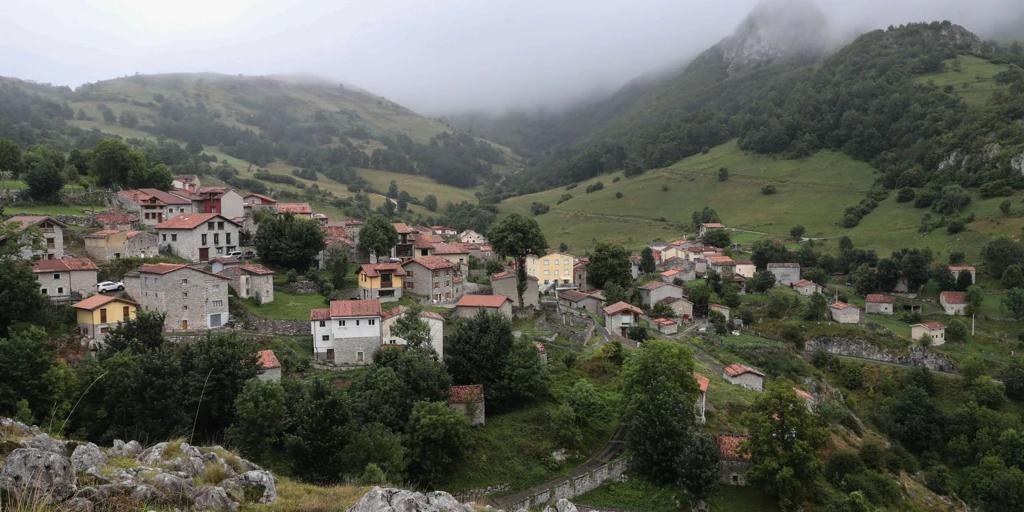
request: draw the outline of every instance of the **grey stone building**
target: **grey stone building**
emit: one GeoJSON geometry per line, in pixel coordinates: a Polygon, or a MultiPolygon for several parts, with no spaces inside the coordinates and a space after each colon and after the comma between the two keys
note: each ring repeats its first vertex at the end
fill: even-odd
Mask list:
{"type": "Polygon", "coordinates": [[[602,304],[601,300],[591,295],[575,290],[562,290],[558,292],[558,305],[560,309],[566,309],[570,310],[583,309],[595,315],[599,314],[602,304]]]}
{"type": "Polygon", "coordinates": [[[124,281],[127,294],[146,311],[161,311],[166,313],[165,329],[169,331],[189,331],[211,329],[223,327],[229,319],[228,293],[230,278],[179,264],[159,263],[142,266],[136,270],[125,275],[124,281]]]}
{"type": "Polygon", "coordinates": [[[750,454],[740,450],[741,443],[747,440],[746,436],[736,435],[723,435],[718,436],[719,452],[718,472],[719,476],[719,483],[724,485],[741,486],[747,486],[746,475],[750,465],[750,454]]]}
{"type": "Polygon", "coordinates": [[[681,287],[662,281],[652,281],[637,288],[641,297],[642,303],[645,307],[649,308],[658,302],[666,298],[681,298],[685,295],[681,287]]]}
{"type": "Polygon", "coordinates": [[[272,350],[264,350],[259,353],[259,362],[260,372],[257,377],[259,380],[273,382],[280,382],[282,375],[282,366],[272,350]]]}
{"type": "Polygon", "coordinates": [[[38,260],[34,263],[32,269],[39,284],[41,293],[55,302],[65,302],[72,299],[81,299],[95,292],[99,268],[90,260],[86,258],[70,258],[67,259],[38,260]]]}
{"type": "Polygon", "coordinates": [[[234,221],[219,214],[204,214],[182,214],[155,226],[162,245],[169,246],[172,252],[178,256],[194,262],[206,262],[217,256],[227,255],[236,250],[239,242],[240,225],[234,221]]]}
{"type": "Polygon", "coordinates": [[[157,189],[147,188],[122,191],[118,193],[117,198],[121,206],[130,211],[137,213],[144,225],[155,226],[178,215],[201,212],[202,206],[202,199],[183,189],[177,189],[173,192],[168,192],[157,189]]]}
{"type": "Polygon", "coordinates": [[[636,307],[626,302],[619,302],[602,309],[605,316],[605,326],[608,332],[614,335],[626,337],[628,329],[633,326],[638,324],[643,311],[636,307]]]}
{"type": "Polygon", "coordinates": [[[471,318],[479,313],[481,309],[490,314],[498,314],[510,319],[512,318],[512,299],[506,296],[500,295],[464,295],[456,304],[455,315],[462,318],[471,318]]]}
{"type": "Polygon", "coordinates": [[[760,392],[763,391],[764,381],[764,374],[754,369],[738,363],[725,367],[723,371],[723,377],[729,382],[734,385],[738,385],[744,388],[760,392]]]}
{"type": "Polygon", "coordinates": [[[471,426],[483,426],[485,423],[485,403],[483,386],[479,384],[475,385],[452,386],[449,390],[449,398],[448,403],[450,408],[465,415],[470,421],[471,426]]]}
{"type": "Polygon", "coordinates": [[[316,360],[341,365],[366,365],[372,362],[374,354],[382,347],[382,312],[380,300],[350,300],[348,301],[331,301],[329,308],[311,310],[310,319],[313,338],[314,356],[316,360]]]}
{"type": "MultiPolygon", "coordinates": [[[[491,283],[493,294],[502,295],[512,298],[518,308],[518,293],[516,273],[510,271],[491,275],[491,283]]],[[[527,276],[527,287],[523,297],[523,307],[538,307],[540,304],[540,295],[538,278],[531,276],[527,276]]]]}
{"type": "MultiPolygon", "coordinates": [[[[13,225],[16,231],[23,234],[20,243],[24,244],[20,254],[21,258],[27,260],[36,257],[43,259],[60,259],[64,257],[64,231],[68,226],[48,216],[42,215],[18,215],[5,220],[4,224],[13,225]],[[36,248],[30,247],[27,243],[31,237],[24,231],[31,228],[37,230],[41,235],[40,246],[36,248]]],[[[0,245],[7,242],[0,236],[0,245]]]]}
{"type": "Polygon", "coordinates": [[[790,286],[800,279],[801,272],[800,265],[796,263],[769,263],[767,266],[767,270],[773,273],[776,279],[776,285],[790,286]]]}
{"type": "Polygon", "coordinates": [[[894,305],[894,301],[893,297],[881,294],[870,294],[866,296],[865,307],[865,311],[870,314],[893,315],[894,313],[893,307],[894,305]]]}
{"type": "Polygon", "coordinates": [[[235,292],[238,297],[243,299],[252,298],[260,304],[266,304],[274,301],[274,286],[273,279],[275,272],[259,264],[246,263],[241,265],[229,266],[223,269],[219,274],[231,279],[230,286],[235,292]]]}
{"type": "Polygon", "coordinates": [[[411,293],[429,298],[433,303],[447,303],[458,300],[459,296],[455,293],[455,264],[440,256],[427,256],[429,257],[413,258],[401,264],[406,274],[402,279],[405,293],[411,293]]]}
{"type": "Polygon", "coordinates": [[[158,256],[159,252],[158,236],[144,231],[124,230],[117,230],[112,229],[99,231],[85,235],[85,248],[88,255],[96,261],[106,262],[124,258],[130,258],[137,257],[142,258],[158,256]]]}

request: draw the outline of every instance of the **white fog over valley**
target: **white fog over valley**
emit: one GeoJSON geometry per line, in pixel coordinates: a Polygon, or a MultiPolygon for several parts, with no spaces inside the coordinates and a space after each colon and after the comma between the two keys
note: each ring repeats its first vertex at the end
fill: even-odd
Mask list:
{"type": "MultiPolygon", "coordinates": [[[[212,0],[181,0],[172,4],[123,0],[63,0],[17,3],[9,0],[0,7],[0,75],[70,86],[137,73],[206,72],[250,75],[311,74],[355,85],[429,115],[473,110],[498,111],[511,107],[556,107],[607,94],[639,76],[683,63],[732,32],[757,3],[753,0],[560,0],[386,0],[212,0]]],[[[830,34],[843,41],[862,31],[906,22],[948,19],[986,37],[997,37],[1020,23],[1024,6],[1017,0],[866,0],[858,1],[818,0],[811,2],[827,14],[830,34]]],[[[805,2],[773,1],[772,9],[799,9],[805,2]]]]}

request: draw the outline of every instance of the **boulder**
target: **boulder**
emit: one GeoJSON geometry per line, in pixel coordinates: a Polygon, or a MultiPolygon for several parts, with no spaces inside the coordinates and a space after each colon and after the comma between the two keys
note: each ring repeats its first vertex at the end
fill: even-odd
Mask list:
{"type": "Polygon", "coordinates": [[[90,501],[86,499],[76,497],[62,503],[59,509],[62,512],[94,512],[94,504],[90,501]]]}
{"type": "MultiPolygon", "coordinates": [[[[347,512],[444,512],[472,510],[461,504],[452,496],[446,492],[437,491],[426,494],[399,489],[375,487],[368,492],[355,504],[349,508],[347,512]]],[[[575,512],[575,508],[571,510],[566,512],[575,512]]]]}
{"type": "Polygon", "coordinates": [[[169,473],[161,473],[152,478],[152,484],[170,498],[176,500],[190,495],[194,486],[191,480],[169,473]]]}
{"type": "Polygon", "coordinates": [[[124,484],[105,484],[103,485],[84,487],[80,489],[75,493],[74,497],[77,498],[85,499],[95,504],[101,504],[106,502],[112,498],[119,495],[129,495],[132,490],[131,486],[124,484]]]}
{"type": "Polygon", "coordinates": [[[122,457],[126,456],[124,450],[125,446],[125,442],[119,439],[115,439],[112,443],[111,447],[106,450],[106,455],[110,457],[122,457]]]}
{"type": "Polygon", "coordinates": [[[71,457],[71,461],[74,469],[77,472],[85,471],[91,468],[98,468],[106,465],[106,457],[97,445],[90,443],[83,445],[79,445],[74,451],[71,457]]]}
{"type": "Polygon", "coordinates": [[[544,509],[544,512],[578,512],[577,507],[566,499],[562,498],[557,501],[554,508],[549,506],[544,509]]]}
{"type": "Polygon", "coordinates": [[[240,475],[225,480],[218,485],[223,488],[235,498],[240,500],[248,494],[250,497],[257,492],[260,492],[260,497],[256,499],[256,503],[267,504],[276,502],[277,498],[276,488],[274,478],[269,472],[263,471],[249,471],[240,475]]]}
{"type": "Polygon", "coordinates": [[[239,507],[238,503],[231,500],[224,489],[219,487],[206,486],[195,488],[190,496],[196,511],[221,511],[236,512],[239,507]]]}
{"type": "Polygon", "coordinates": [[[124,456],[132,457],[136,457],[142,453],[143,449],[141,445],[138,441],[132,440],[125,444],[124,449],[124,456]]]}
{"type": "Polygon", "coordinates": [[[73,496],[76,490],[76,476],[69,458],[56,453],[36,448],[21,448],[12,452],[5,461],[0,473],[0,488],[17,495],[31,494],[48,497],[51,502],[62,502],[73,496]]]}
{"type": "Polygon", "coordinates": [[[163,452],[168,443],[164,442],[161,442],[142,451],[137,457],[137,461],[141,464],[146,466],[155,467],[159,466],[163,461],[163,452]]]}
{"type": "Polygon", "coordinates": [[[36,436],[27,440],[22,441],[22,446],[29,448],[34,448],[54,453],[66,457],[68,456],[68,452],[64,442],[50,437],[50,436],[44,433],[36,436]]]}
{"type": "Polygon", "coordinates": [[[153,486],[145,484],[140,484],[134,488],[131,494],[132,499],[141,503],[149,504],[166,502],[167,500],[166,496],[153,486]]]}

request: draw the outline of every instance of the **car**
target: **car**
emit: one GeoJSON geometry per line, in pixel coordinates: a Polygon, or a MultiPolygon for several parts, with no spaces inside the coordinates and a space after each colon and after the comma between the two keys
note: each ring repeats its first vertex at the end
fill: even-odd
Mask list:
{"type": "Polygon", "coordinates": [[[101,293],[112,291],[122,291],[126,288],[123,282],[118,282],[106,281],[97,284],[97,291],[101,293]]]}
{"type": "Polygon", "coordinates": [[[244,259],[244,255],[243,252],[239,251],[234,251],[229,253],[228,252],[227,257],[229,257],[239,259],[244,259]]]}

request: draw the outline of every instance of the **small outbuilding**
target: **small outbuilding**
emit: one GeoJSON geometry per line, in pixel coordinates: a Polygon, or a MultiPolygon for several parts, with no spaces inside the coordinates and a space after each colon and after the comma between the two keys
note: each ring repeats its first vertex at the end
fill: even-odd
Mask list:
{"type": "Polygon", "coordinates": [[[723,434],[718,436],[719,454],[719,484],[735,486],[747,486],[746,475],[750,465],[750,453],[741,449],[742,443],[747,440],[747,436],[737,435],[727,435],[723,434]]]}
{"type": "Polygon", "coordinates": [[[853,305],[842,302],[835,302],[829,306],[832,319],[841,324],[856,324],[860,322],[860,309],[853,305]]]}
{"type": "Polygon", "coordinates": [[[699,395],[695,404],[696,410],[701,424],[706,424],[706,419],[705,415],[706,407],[706,395],[710,383],[710,379],[698,373],[695,372],[692,374],[698,385],[699,395]]]}
{"type": "Polygon", "coordinates": [[[260,368],[260,372],[257,377],[259,380],[273,382],[280,382],[281,378],[282,366],[272,350],[263,350],[258,353],[258,363],[260,368]]]}
{"type": "Polygon", "coordinates": [[[966,310],[967,302],[965,292],[943,291],[940,295],[939,301],[946,315],[964,315],[966,310]]]}
{"type": "Polygon", "coordinates": [[[492,314],[498,314],[510,319],[512,318],[512,301],[509,297],[502,295],[463,295],[456,304],[455,311],[456,316],[463,318],[471,318],[476,315],[482,309],[492,314]]]}
{"type": "Polygon", "coordinates": [[[943,323],[937,322],[927,322],[923,323],[911,325],[911,337],[915,342],[926,336],[931,339],[930,345],[934,346],[943,345],[945,342],[944,332],[946,327],[943,323]]]}
{"type": "Polygon", "coordinates": [[[485,422],[485,405],[484,390],[481,384],[472,385],[452,386],[449,390],[448,404],[451,409],[461,413],[469,419],[472,426],[484,426],[485,422]]]}
{"type": "Polygon", "coordinates": [[[764,381],[764,374],[757,370],[739,363],[735,363],[724,368],[722,377],[732,384],[740,386],[744,388],[759,392],[763,391],[764,381]]]}
{"type": "Polygon", "coordinates": [[[659,333],[664,334],[676,334],[678,331],[678,323],[669,319],[661,318],[652,320],[652,323],[659,333]]]}
{"type": "Polygon", "coordinates": [[[894,313],[894,301],[893,297],[881,294],[870,294],[866,296],[865,307],[865,311],[870,314],[893,315],[894,313]]]}

